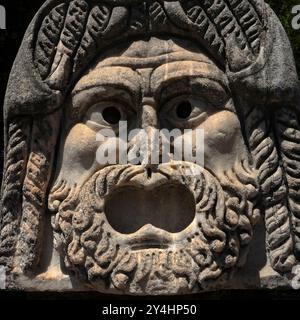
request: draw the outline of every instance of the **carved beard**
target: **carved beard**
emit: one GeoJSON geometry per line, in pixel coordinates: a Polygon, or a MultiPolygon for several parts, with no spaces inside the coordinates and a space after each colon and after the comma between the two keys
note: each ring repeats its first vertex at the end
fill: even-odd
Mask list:
{"type": "MultiPolygon", "coordinates": [[[[146,170],[139,166],[114,166],[108,167],[94,174],[82,188],[74,187],[68,190],[66,182],[62,181],[52,189],[49,199],[49,206],[56,204],[58,211],[53,220],[57,248],[63,257],[67,269],[75,271],[78,277],[90,283],[94,289],[103,289],[105,283],[107,289],[116,289],[123,292],[139,294],[168,294],[191,293],[198,286],[202,289],[211,289],[217,286],[237,267],[242,266],[245,262],[253,233],[253,228],[259,218],[260,214],[257,208],[259,191],[256,182],[256,172],[252,171],[245,162],[239,162],[230,170],[217,178],[206,170],[188,162],[161,164],[156,174],[156,184],[177,183],[185,186],[193,193],[196,206],[196,218],[176,243],[154,248],[133,249],[132,243],[140,231],[133,235],[120,235],[110,225],[104,212],[104,198],[121,186],[145,183],[146,170]],[[196,175],[186,175],[186,171],[200,173],[196,175]]],[[[166,244],[162,236],[161,243],[166,244]]],[[[146,237],[142,233],[141,238],[146,237]]]]}

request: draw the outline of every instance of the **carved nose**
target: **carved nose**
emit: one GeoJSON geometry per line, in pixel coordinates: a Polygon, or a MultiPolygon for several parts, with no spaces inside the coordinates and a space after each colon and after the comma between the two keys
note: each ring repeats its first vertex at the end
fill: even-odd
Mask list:
{"type": "Polygon", "coordinates": [[[147,168],[151,171],[154,167],[160,163],[160,151],[159,136],[158,138],[159,133],[158,131],[159,125],[156,107],[155,106],[155,102],[153,98],[144,98],[142,104],[141,126],[143,130],[145,130],[146,135],[148,140],[145,149],[142,153],[144,157],[142,160],[142,164],[145,164],[147,168]]]}
{"type": "Polygon", "coordinates": [[[105,200],[105,215],[110,225],[117,231],[123,234],[132,234],[147,225],[151,225],[155,227],[171,233],[177,233],[182,231],[188,227],[194,220],[196,210],[194,197],[188,188],[182,185],[176,184],[165,184],[153,189],[146,189],[139,187],[132,186],[123,187],[116,190],[105,200]]]}
{"type": "Polygon", "coordinates": [[[144,97],[142,103],[141,125],[142,128],[146,130],[149,127],[158,128],[158,119],[155,101],[153,100],[155,99],[151,98],[144,97]]]}

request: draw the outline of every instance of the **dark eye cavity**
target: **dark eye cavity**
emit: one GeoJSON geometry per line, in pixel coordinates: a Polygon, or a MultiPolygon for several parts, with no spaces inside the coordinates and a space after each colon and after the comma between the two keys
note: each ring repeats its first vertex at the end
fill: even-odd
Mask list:
{"type": "Polygon", "coordinates": [[[184,101],[180,103],[177,106],[176,110],[176,114],[179,119],[185,120],[190,117],[192,113],[192,108],[193,110],[191,103],[188,101],[184,101]]]}
{"type": "Polygon", "coordinates": [[[170,126],[174,128],[192,128],[198,126],[207,119],[208,115],[215,112],[214,108],[211,104],[200,97],[196,96],[186,95],[182,95],[172,99],[165,104],[161,109],[160,116],[161,121],[167,126],[170,126]]]}
{"type": "Polygon", "coordinates": [[[114,130],[118,130],[118,126],[121,121],[126,121],[132,117],[132,113],[129,108],[117,102],[104,101],[90,107],[87,111],[84,120],[85,124],[94,130],[99,130],[103,128],[111,128],[114,130]]]}
{"type": "Polygon", "coordinates": [[[106,107],[102,112],[102,116],[105,121],[109,124],[111,125],[115,125],[119,123],[122,117],[121,113],[119,109],[115,107],[106,107]]]}

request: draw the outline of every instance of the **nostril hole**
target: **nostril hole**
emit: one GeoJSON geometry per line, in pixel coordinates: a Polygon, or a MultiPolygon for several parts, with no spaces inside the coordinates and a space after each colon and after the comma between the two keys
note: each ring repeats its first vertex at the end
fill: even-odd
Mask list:
{"type": "Polygon", "coordinates": [[[177,117],[180,119],[186,119],[191,116],[192,110],[192,106],[190,102],[188,101],[183,101],[177,106],[176,111],[177,117]]]}

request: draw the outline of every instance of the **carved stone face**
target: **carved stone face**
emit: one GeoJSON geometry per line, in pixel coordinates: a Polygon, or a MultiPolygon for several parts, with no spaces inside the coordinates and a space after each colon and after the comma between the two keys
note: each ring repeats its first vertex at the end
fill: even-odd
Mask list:
{"type": "Polygon", "coordinates": [[[96,141],[96,133],[105,128],[118,129],[118,121],[127,121],[129,131],[136,128],[144,128],[151,137],[153,129],[193,129],[203,129],[205,136],[205,165],[214,173],[232,168],[239,154],[241,158],[246,157],[239,121],[231,97],[226,76],[208,56],[199,50],[199,46],[194,46],[187,41],[179,40],[162,40],[155,38],[151,38],[147,41],[137,41],[107,53],[107,58],[103,58],[80,79],[76,85],[69,100],[64,125],[64,132],[61,147],[59,174],[59,180],[67,180],[70,186],[75,184],[82,185],[90,176],[94,172],[100,168],[97,164],[95,155],[100,143],[96,141]]]}
{"type": "Polygon", "coordinates": [[[290,279],[299,272],[295,266],[300,262],[300,156],[299,82],[292,51],[288,38],[275,14],[263,0],[168,1],[78,0],[49,0],[39,11],[28,28],[9,78],[4,108],[5,136],[5,159],[0,208],[0,264],[6,268],[9,287],[35,290],[97,290],[104,293],[157,294],[195,293],[211,289],[273,287],[287,287],[290,279]],[[253,232],[262,211],[261,226],[253,232]]]}
{"type": "MultiPolygon", "coordinates": [[[[215,279],[241,262],[252,236],[252,228],[260,215],[255,207],[257,192],[255,173],[248,165],[248,157],[239,121],[224,72],[203,52],[190,42],[177,39],[166,40],[153,37],[146,40],[135,41],[108,52],[77,82],[67,102],[56,177],[49,198],[49,208],[56,213],[53,222],[58,248],[65,260],[66,267],[76,271],[97,288],[105,277],[109,279],[109,287],[133,293],[147,293],[156,294],[189,292],[200,286],[215,285],[215,279]],[[192,129],[192,138],[183,140],[196,152],[195,131],[202,128],[204,134],[204,168],[183,157],[181,162],[171,160],[154,165],[142,158],[137,165],[126,164],[102,165],[96,161],[97,150],[101,144],[97,139],[97,133],[102,129],[113,129],[117,137],[106,138],[105,143],[115,143],[118,138],[118,123],[125,120],[129,130],[141,128],[145,130],[150,142],[147,147],[151,150],[155,148],[153,136],[156,129],[178,129],[185,135],[185,129],[192,129]],[[198,175],[187,175],[188,169],[198,175]]],[[[128,152],[138,152],[139,136],[135,135],[128,142],[128,152]]],[[[175,140],[171,152],[175,153],[175,140]]]]}

